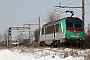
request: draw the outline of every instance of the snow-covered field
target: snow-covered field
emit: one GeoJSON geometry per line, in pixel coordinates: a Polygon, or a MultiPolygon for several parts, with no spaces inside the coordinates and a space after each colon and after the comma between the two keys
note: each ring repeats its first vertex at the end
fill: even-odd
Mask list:
{"type": "Polygon", "coordinates": [[[89,60],[90,54],[90,50],[88,49],[76,49],[62,48],[28,48],[22,47],[24,48],[16,47],[18,48],[14,48],[6,49],[8,48],[0,49],[0,60],[89,60]],[[86,59],[87,58],[89,59],[86,59]]]}

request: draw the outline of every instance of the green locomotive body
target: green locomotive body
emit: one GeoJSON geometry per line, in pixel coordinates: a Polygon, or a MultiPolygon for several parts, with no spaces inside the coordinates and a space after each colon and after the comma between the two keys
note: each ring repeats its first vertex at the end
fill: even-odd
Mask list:
{"type": "Polygon", "coordinates": [[[40,46],[47,45],[60,46],[61,44],[66,45],[83,45],[84,41],[84,35],[85,37],[84,28],[84,22],[80,19],[76,17],[67,17],[53,22],[48,23],[42,26],[40,33],[40,46]]]}

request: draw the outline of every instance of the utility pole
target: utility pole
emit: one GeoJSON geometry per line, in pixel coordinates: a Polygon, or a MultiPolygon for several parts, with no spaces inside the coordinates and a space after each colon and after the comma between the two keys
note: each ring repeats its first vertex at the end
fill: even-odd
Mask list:
{"type": "Polygon", "coordinates": [[[84,0],[82,0],[82,19],[85,23],[85,9],[84,4],[85,6],[84,0]]]}
{"type": "Polygon", "coordinates": [[[39,30],[38,37],[39,35],[38,40],[38,48],[39,46],[40,35],[40,17],[38,17],[39,23],[39,30]]]}
{"type": "Polygon", "coordinates": [[[30,40],[30,28],[29,30],[29,42],[30,40]]]}
{"type": "Polygon", "coordinates": [[[90,35],[89,33],[90,33],[89,29],[90,31],[90,24],[88,24],[88,36],[90,35]]]}
{"type": "Polygon", "coordinates": [[[84,1],[85,0],[82,0],[82,7],[73,7],[61,6],[56,6],[54,7],[66,8],[81,8],[82,10],[82,19],[84,22],[85,15],[85,11],[84,4],[85,6],[84,1]]]}
{"type": "Polygon", "coordinates": [[[38,17],[39,23],[39,32],[40,30],[40,17],[38,17]]]}
{"type": "Polygon", "coordinates": [[[40,29],[40,17],[38,17],[38,19],[39,23],[37,24],[27,24],[26,21],[24,25],[28,25],[30,27],[32,25],[38,25],[39,27],[39,31],[40,29]]]}
{"type": "Polygon", "coordinates": [[[8,39],[9,41],[8,29],[7,30],[7,48],[8,46],[8,39]]]}
{"type": "MultiPolygon", "coordinates": [[[[25,23],[24,25],[28,25],[29,26],[34,25],[38,25],[39,27],[38,36],[40,35],[40,17],[38,17],[38,22],[39,20],[38,24],[29,24],[25,23]]],[[[39,38],[40,37],[38,37],[38,38],[39,38]]],[[[38,42],[39,44],[39,41],[38,42]]]]}

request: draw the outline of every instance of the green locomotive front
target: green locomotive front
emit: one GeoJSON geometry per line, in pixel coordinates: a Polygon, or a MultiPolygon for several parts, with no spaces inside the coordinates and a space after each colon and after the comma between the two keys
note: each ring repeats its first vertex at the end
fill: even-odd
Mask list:
{"type": "Polygon", "coordinates": [[[82,45],[84,42],[84,35],[85,37],[84,28],[84,23],[81,19],[74,17],[68,17],[62,20],[61,21],[63,27],[62,28],[63,31],[62,31],[65,37],[65,43],[69,45],[71,44],[71,45],[75,44],[73,45],[82,45]]]}

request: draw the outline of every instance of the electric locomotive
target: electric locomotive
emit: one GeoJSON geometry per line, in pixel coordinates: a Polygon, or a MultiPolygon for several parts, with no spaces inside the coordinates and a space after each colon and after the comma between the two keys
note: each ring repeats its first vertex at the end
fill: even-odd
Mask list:
{"type": "Polygon", "coordinates": [[[54,46],[67,45],[71,45],[78,46],[76,45],[81,46],[83,46],[85,34],[84,31],[84,23],[82,19],[81,21],[81,19],[77,17],[71,17],[73,16],[69,17],[68,17],[61,19],[58,20],[53,22],[50,22],[42,26],[40,33],[40,41],[39,42],[40,46],[50,45],[54,46]]]}

